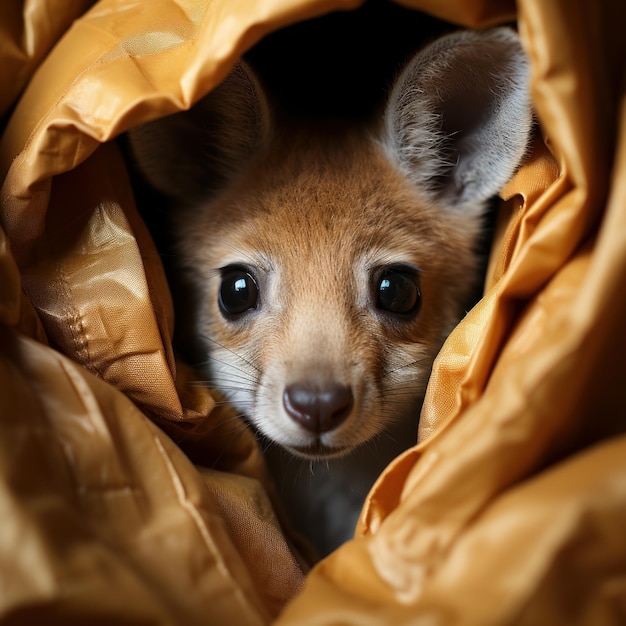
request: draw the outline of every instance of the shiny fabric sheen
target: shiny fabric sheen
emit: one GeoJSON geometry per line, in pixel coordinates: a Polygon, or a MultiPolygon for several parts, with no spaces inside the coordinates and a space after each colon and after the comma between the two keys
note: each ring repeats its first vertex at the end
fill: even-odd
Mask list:
{"type": "Polygon", "coordinates": [[[197,0],[58,2],[7,0],[0,5],[0,617],[1,623],[311,624],[626,624],[626,329],[626,96],[626,4],[609,0],[592,3],[533,0],[403,0],[401,4],[471,28],[516,21],[532,63],[532,94],[538,120],[537,138],[524,166],[502,192],[484,297],[453,332],[436,361],[421,416],[418,444],[387,467],[366,501],[355,538],[308,572],[308,548],[286,525],[254,440],[239,419],[172,351],[173,307],[158,254],[136,209],[123,160],[113,139],[131,126],[192,105],[224,77],[237,57],[268,33],[300,20],[361,5],[357,0],[197,0]]]}

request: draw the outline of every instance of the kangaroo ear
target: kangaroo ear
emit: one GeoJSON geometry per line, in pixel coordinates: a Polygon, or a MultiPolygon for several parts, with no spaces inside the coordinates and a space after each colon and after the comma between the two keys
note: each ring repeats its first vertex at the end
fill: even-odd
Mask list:
{"type": "Polygon", "coordinates": [[[394,83],[385,114],[386,134],[385,142],[392,157],[420,190],[428,194],[432,199],[457,206],[481,210],[486,200],[497,193],[513,174],[525,153],[532,125],[532,117],[528,87],[528,63],[517,34],[509,28],[497,28],[486,31],[459,31],[443,37],[430,44],[412,59],[394,83]]]}
{"type": "Polygon", "coordinates": [[[191,109],[162,118],[129,131],[129,143],[138,168],[152,187],[169,197],[180,202],[187,203],[207,197],[224,185],[267,137],[270,125],[268,105],[259,83],[249,67],[244,61],[239,61],[225,80],[191,109]]]}

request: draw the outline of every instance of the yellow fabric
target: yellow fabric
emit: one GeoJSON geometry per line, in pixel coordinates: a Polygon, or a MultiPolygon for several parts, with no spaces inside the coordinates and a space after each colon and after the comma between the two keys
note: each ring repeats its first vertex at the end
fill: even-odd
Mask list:
{"type": "Polygon", "coordinates": [[[283,626],[321,623],[618,624],[626,622],[626,393],[624,386],[626,343],[626,111],[626,4],[607,0],[592,3],[534,0],[405,0],[401,3],[457,24],[479,27],[516,20],[532,64],[532,90],[540,128],[530,159],[504,191],[484,298],[450,336],[435,365],[420,423],[420,443],[386,469],[367,500],[355,539],[316,566],[305,581],[297,537],[284,536],[271,503],[275,500],[253,438],[172,353],[173,308],[158,256],[135,207],[121,156],[110,140],[134,124],[189,106],[223,78],[236,58],[268,32],[331,10],[356,8],[361,2],[334,0],[194,0],[59,2],[5,0],[0,6],[0,385],[0,620],[7,623],[59,623],[267,624],[277,620],[283,626]]]}

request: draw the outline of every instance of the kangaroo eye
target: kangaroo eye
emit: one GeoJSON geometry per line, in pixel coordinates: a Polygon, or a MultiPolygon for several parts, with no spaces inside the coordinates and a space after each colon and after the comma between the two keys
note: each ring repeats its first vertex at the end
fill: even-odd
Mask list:
{"type": "Polygon", "coordinates": [[[376,288],[376,305],[378,309],[401,315],[417,314],[421,306],[421,296],[417,271],[409,268],[399,267],[392,267],[383,270],[379,275],[376,288]]]}
{"type": "Polygon", "coordinates": [[[222,281],[220,287],[218,299],[218,305],[223,315],[228,318],[238,317],[249,310],[256,309],[258,305],[259,295],[259,291],[257,283],[253,275],[245,269],[237,267],[226,267],[222,274],[222,281]]]}

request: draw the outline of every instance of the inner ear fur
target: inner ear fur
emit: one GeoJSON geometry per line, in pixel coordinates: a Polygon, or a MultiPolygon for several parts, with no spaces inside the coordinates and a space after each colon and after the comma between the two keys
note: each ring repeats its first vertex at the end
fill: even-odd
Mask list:
{"type": "Polygon", "coordinates": [[[420,190],[435,200],[461,207],[483,207],[485,202],[497,193],[511,177],[522,160],[528,144],[532,125],[532,116],[528,84],[528,62],[517,34],[511,29],[502,27],[484,31],[459,31],[436,40],[414,56],[394,83],[385,113],[385,143],[391,156],[420,190]]]}
{"type": "Polygon", "coordinates": [[[133,129],[129,133],[129,143],[136,163],[148,183],[159,192],[180,203],[187,203],[206,198],[224,186],[269,135],[270,118],[267,100],[256,77],[246,62],[239,60],[224,81],[189,110],[177,113],[133,129]]]}

